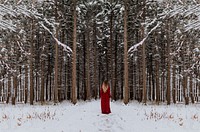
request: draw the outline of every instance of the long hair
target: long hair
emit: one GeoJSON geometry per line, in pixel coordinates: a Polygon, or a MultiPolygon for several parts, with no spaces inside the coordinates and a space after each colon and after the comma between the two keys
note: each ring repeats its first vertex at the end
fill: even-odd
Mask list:
{"type": "Polygon", "coordinates": [[[106,86],[104,87],[109,87],[109,84],[107,80],[106,80],[102,83],[106,86]]]}

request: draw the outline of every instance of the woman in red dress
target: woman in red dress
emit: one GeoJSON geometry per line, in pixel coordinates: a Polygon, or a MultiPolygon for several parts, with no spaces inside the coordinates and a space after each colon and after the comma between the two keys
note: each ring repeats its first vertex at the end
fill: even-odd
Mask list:
{"type": "Polygon", "coordinates": [[[101,102],[101,106],[102,114],[107,114],[111,113],[110,106],[110,96],[111,98],[110,92],[110,88],[108,82],[109,81],[104,81],[101,88],[100,92],[101,102]]]}

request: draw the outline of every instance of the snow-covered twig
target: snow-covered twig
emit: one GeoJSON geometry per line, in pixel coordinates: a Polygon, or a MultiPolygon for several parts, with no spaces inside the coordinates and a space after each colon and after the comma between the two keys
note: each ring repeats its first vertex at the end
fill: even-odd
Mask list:
{"type": "MultiPolygon", "coordinates": [[[[50,33],[53,38],[56,42],[56,43],[64,48],[64,50],[69,52],[72,53],[72,49],[68,46],[65,44],[64,44],[58,40],[50,30],[40,21],[38,23],[49,33],[50,33]]],[[[39,20],[43,20],[48,24],[55,29],[55,28],[54,24],[53,24],[46,19],[47,18],[41,18],[40,16],[34,15],[36,14],[32,12],[28,10],[27,10],[35,19],[39,20]]]]}
{"type": "Polygon", "coordinates": [[[144,43],[150,34],[160,26],[161,22],[158,22],[156,26],[149,31],[145,38],[143,38],[143,40],[131,47],[128,51],[128,53],[130,53],[134,52],[137,48],[139,46],[143,44],[144,44],[144,43]]]}
{"type": "Polygon", "coordinates": [[[41,22],[38,23],[47,31],[47,32],[51,34],[51,35],[58,45],[62,46],[66,52],[67,51],[72,52],[72,49],[68,46],[59,41],[47,27],[41,22]]]}

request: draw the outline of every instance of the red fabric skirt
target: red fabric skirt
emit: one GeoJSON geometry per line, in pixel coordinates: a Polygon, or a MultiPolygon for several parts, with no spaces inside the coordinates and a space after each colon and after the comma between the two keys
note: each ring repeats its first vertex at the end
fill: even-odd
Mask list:
{"type": "Polygon", "coordinates": [[[103,114],[107,114],[111,113],[110,106],[110,89],[109,87],[105,93],[104,94],[102,87],[100,92],[101,100],[101,110],[103,114]]]}

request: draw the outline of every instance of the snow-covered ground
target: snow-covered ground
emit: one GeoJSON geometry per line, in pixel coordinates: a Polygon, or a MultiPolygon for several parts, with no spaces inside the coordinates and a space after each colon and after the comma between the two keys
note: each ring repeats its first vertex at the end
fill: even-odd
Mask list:
{"type": "Polygon", "coordinates": [[[125,105],[121,102],[111,102],[111,107],[112,113],[108,115],[101,114],[100,107],[100,100],[94,100],[86,102],[78,102],[75,106],[69,102],[64,102],[60,104],[56,105],[39,105],[29,106],[31,105],[18,104],[15,106],[4,104],[0,104],[0,132],[66,132],[168,132],[172,131],[181,132],[200,132],[200,104],[197,104],[186,106],[182,104],[172,105],[168,106],[164,104],[160,105],[154,105],[150,104],[146,105],[140,104],[136,102],[131,102],[127,105],[125,105]]]}

